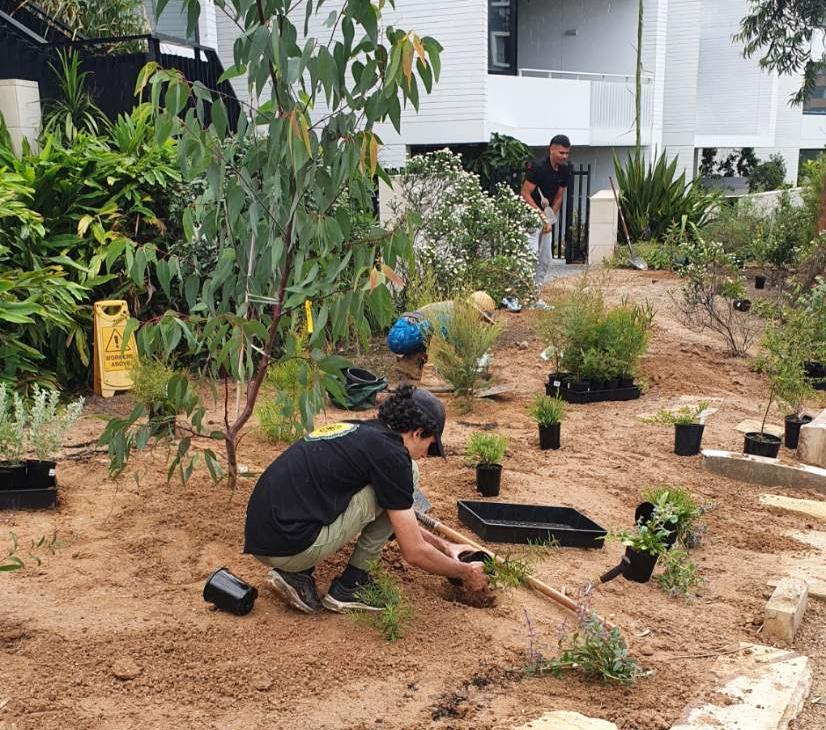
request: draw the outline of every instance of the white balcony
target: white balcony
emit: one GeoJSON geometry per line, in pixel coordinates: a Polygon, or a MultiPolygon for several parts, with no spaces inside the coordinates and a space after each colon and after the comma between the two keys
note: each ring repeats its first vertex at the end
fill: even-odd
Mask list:
{"type": "MultiPolygon", "coordinates": [[[[517,76],[488,75],[487,114],[488,133],[496,132],[510,134],[533,146],[545,146],[553,135],[561,133],[568,135],[575,146],[622,146],[635,144],[635,81],[634,76],[535,69],[520,69],[517,76]]],[[[641,140],[643,145],[650,144],[653,100],[651,75],[643,75],[641,104],[641,140]]]]}

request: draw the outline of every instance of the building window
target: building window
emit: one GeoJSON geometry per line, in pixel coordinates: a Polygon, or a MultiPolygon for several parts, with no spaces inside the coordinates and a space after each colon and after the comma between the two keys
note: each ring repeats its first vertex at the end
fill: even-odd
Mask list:
{"type": "Polygon", "coordinates": [[[820,74],[816,80],[816,85],[810,97],[804,102],[803,109],[803,114],[826,114],[826,74],[820,74]]]}
{"type": "Polygon", "coordinates": [[[516,34],[517,0],[488,0],[488,34],[489,38],[488,49],[488,73],[513,75],[517,74],[516,34]]]}

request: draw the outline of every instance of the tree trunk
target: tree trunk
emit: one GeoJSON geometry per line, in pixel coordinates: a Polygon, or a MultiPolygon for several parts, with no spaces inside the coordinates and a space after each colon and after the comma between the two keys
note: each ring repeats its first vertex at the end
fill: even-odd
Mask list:
{"type": "Polygon", "coordinates": [[[820,213],[817,225],[816,233],[819,234],[826,231],[826,177],[824,177],[822,184],[820,213]]]}
{"type": "Polygon", "coordinates": [[[234,491],[237,485],[238,472],[237,451],[237,443],[235,434],[227,434],[225,438],[227,461],[227,469],[228,485],[230,489],[234,491]]]}
{"type": "Polygon", "coordinates": [[[636,61],[635,92],[635,126],[636,130],[635,145],[635,150],[638,157],[641,149],[641,105],[642,83],[641,77],[642,69],[642,60],[641,51],[643,31],[643,4],[644,0],[639,0],[638,15],[637,38],[636,61]]]}

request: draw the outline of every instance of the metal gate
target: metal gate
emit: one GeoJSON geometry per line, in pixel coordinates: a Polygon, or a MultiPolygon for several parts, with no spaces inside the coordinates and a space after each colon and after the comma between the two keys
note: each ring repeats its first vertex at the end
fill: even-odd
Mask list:
{"type": "Polygon", "coordinates": [[[587,261],[591,185],[591,164],[584,165],[580,163],[577,167],[573,167],[571,184],[565,191],[557,223],[552,230],[552,252],[555,259],[564,259],[566,263],[583,263],[587,261]]]}

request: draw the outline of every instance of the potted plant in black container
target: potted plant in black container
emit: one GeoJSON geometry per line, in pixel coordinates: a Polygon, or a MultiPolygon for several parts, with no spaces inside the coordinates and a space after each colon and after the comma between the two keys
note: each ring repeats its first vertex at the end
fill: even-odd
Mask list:
{"type": "Polygon", "coordinates": [[[659,557],[666,552],[668,546],[666,542],[671,533],[661,522],[655,519],[645,522],[639,521],[632,530],[625,530],[609,533],[608,539],[616,539],[622,542],[626,549],[622,562],[617,568],[601,577],[601,581],[605,582],[621,572],[622,576],[626,579],[635,582],[644,583],[649,581],[659,557]]]}
{"type": "Polygon", "coordinates": [[[539,441],[541,450],[560,449],[560,430],[561,422],[565,416],[565,402],[558,398],[549,396],[536,395],[529,409],[530,414],[537,423],[539,428],[539,441]]]}
{"type": "Polygon", "coordinates": [[[61,449],[65,435],[70,427],[80,416],[84,403],[83,397],[61,408],[58,391],[47,391],[35,386],[29,418],[29,430],[28,441],[29,449],[36,458],[26,460],[26,468],[28,489],[48,489],[56,486],[56,463],[54,459],[55,454],[61,449]]]}
{"type": "Polygon", "coordinates": [[[22,458],[25,448],[25,436],[26,410],[22,399],[17,393],[11,394],[4,383],[0,383],[0,490],[7,491],[16,490],[25,488],[26,476],[26,468],[22,458]]]}
{"type": "Polygon", "coordinates": [[[465,453],[466,461],[476,466],[476,486],[480,494],[487,497],[498,496],[500,491],[502,463],[508,444],[508,439],[499,435],[480,432],[473,432],[470,437],[465,453]]]}
{"type": "Polygon", "coordinates": [[[665,425],[674,425],[675,431],[674,453],[681,456],[687,456],[699,454],[701,446],[705,420],[709,406],[708,401],[702,401],[694,406],[684,406],[676,410],[664,409],[659,411],[652,417],[643,419],[644,422],[665,425]]]}
{"type": "Polygon", "coordinates": [[[768,376],[771,382],[769,401],[763,417],[760,434],[746,434],[746,453],[776,457],[780,446],[780,438],[763,433],[770,406],[776,397],[792,413],[785,416],[785,446],[791,449],[797,448],[801,426],[810,419],[802,414],[805,399],[814,394],[810,381],[806,378],[806,361],[814,346],[812,339],[813,324],[804,312],[790,312],[785,324],[771,323],[767,326],[762,342],[765,352],[758,360],[758,365],[768,376]],[[765,445],[767,440],[771,440],[771,449],[765,445]]]}

